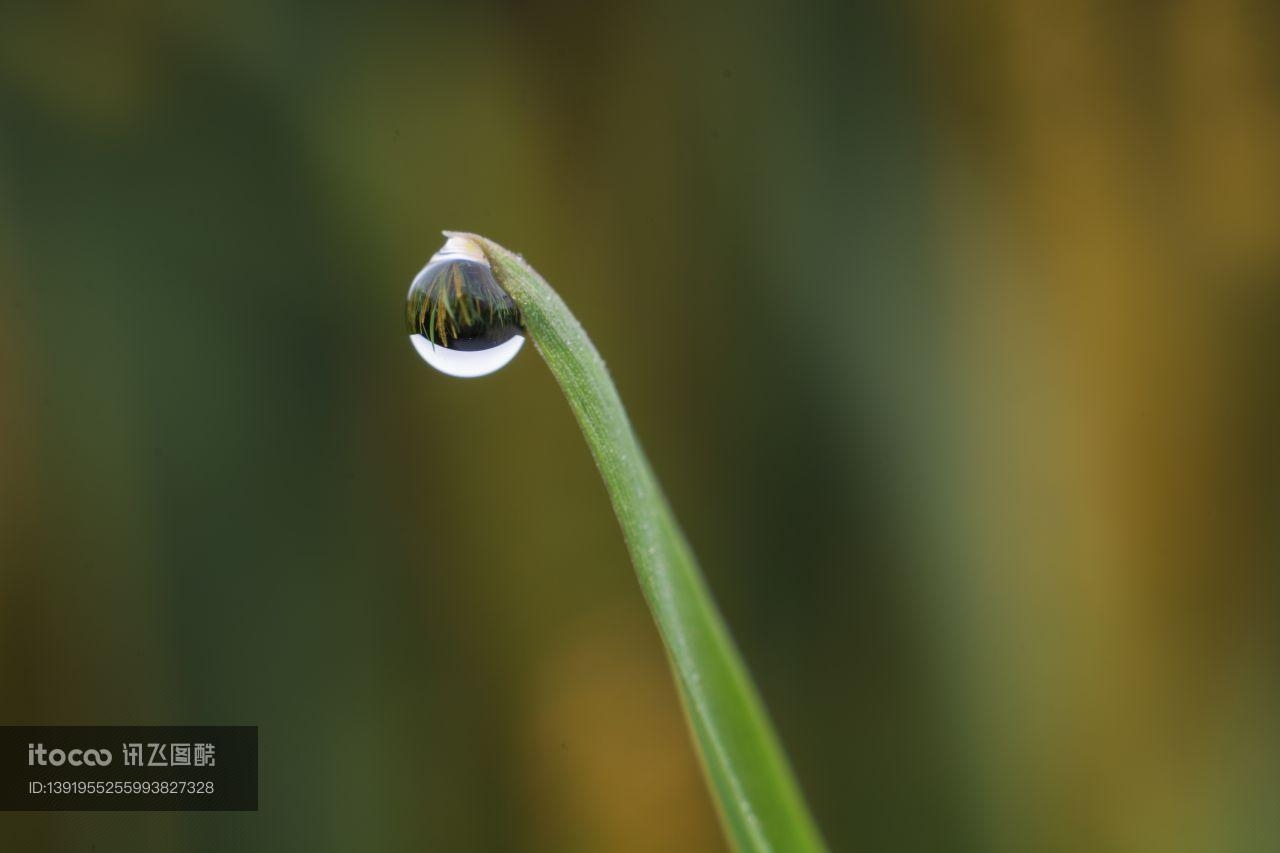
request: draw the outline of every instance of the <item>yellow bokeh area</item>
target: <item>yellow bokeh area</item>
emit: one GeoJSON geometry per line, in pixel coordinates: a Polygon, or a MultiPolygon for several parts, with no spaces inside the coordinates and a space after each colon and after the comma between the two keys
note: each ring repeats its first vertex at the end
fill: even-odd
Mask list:
{"type": "Polygon", "coordinates": [[[1243,0],[891,3],[366,3],[23,2],[0,10],[0,724],[244,724],[260,726],[258,813],[0,813],[0,849],[20,851],[534,851],[538,853],[695,853],[726,849],[669,673],[597,473],[564,399],[531,345],[493,376],[461,381],[431,371],[404,337],[405,291],[450,228],[481,233],[524,255],[560,292],[597,344],[762,694],[832,851],[1267,853],[1280,847],[1280,461],[1280,8],[1243,0]]]}

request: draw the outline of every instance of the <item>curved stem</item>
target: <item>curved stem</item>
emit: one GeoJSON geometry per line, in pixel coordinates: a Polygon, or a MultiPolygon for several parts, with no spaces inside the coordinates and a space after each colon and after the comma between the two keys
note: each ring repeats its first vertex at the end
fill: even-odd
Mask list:
{"type": "Polygon", "coordinates": [[[704,769],[726,833],[737,851],[820,851],[825,849],[757,692],[719,614],[695,560],[630,425],[623,406],[604,363],[580,324],[554,290],[519,256],[478,235],[446,232],[448,236],[470,239],[481,247],[497,279],[519,306],[525,330],[543,356],[569,402],[603,478],[645,596],[661,634],[704,769]]]}

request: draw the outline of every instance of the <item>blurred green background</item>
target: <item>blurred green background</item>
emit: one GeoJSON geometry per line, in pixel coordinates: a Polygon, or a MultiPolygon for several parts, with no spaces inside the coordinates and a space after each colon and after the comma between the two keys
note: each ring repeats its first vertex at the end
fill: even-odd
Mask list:
{"type": "Polygon", "coordinates": [[[0,721],[11,723],[241,723],[261,726],[261,811],[249,814],[2,814],[4,851],[703,851],[724,849],[660,651],[599,480],[567,407],[533,349],[487,380],[449,380],[419,362],[401,329],[404,291],[449,228],[479,231],[526,255],[572,306],[601,349],[770,708],[834,851],[1280,851],[1280,607],[1275,575],[1280,551],[1280,13],[1268,2],[728,3],[218,4],[163,1],[0,4],[0,721]]]}

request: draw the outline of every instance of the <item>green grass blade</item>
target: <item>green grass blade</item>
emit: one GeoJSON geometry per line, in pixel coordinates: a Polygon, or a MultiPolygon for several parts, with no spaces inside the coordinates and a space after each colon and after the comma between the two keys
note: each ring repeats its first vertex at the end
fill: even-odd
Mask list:
{"type": "Polygon", "coordinates": [[[521,257],[480,236],[447,233],[476,241],[490,261],[496,278],[518,305],[526,332],[541,353],[563,391],[579,423],[605,483],[646,598],[663,639],[697,748],[725,829],[736,851],[820,851],[825,849],[756,690],[718,612],[696,562],[632,430],[620,398],[595,347],[560,297],[521,257]]]}

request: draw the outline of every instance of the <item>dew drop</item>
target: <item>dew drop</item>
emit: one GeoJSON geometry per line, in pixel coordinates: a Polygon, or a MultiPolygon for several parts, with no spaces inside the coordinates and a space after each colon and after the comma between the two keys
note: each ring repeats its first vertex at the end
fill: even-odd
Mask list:
{"type": "Polygon", "coordinates": [[[409,289],[406,310],[407,327],[413,347],[429,365],[448,375],[467,378],[482,376],[498,370],[513,359],[524,343],[518,308],[495,279],[487,259],[474,241],[452,236],[415,278],[409,289]]]}

